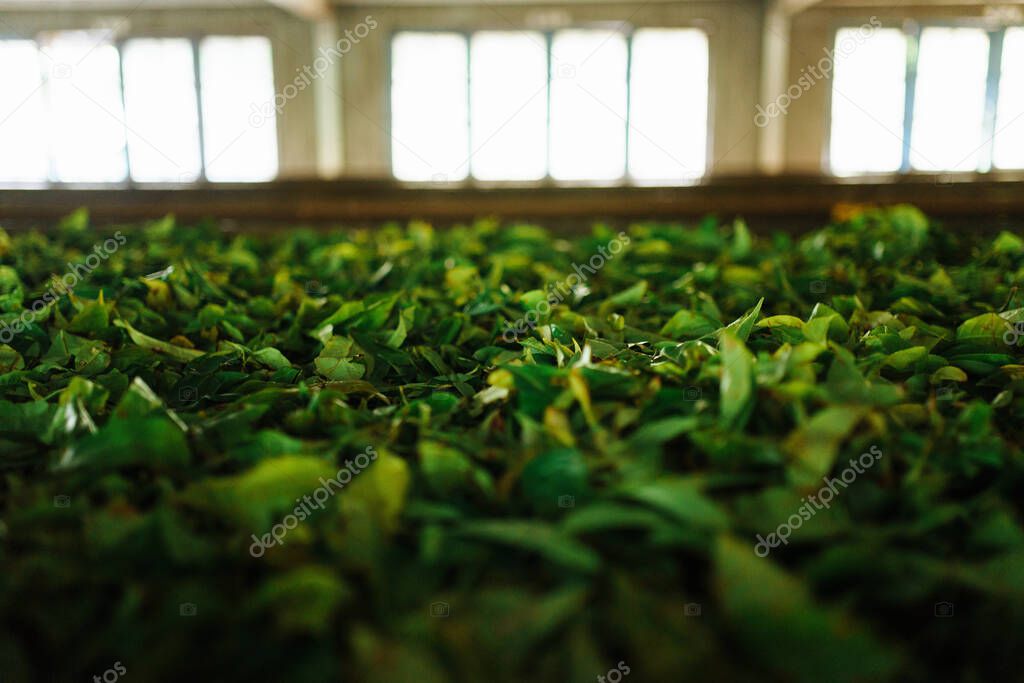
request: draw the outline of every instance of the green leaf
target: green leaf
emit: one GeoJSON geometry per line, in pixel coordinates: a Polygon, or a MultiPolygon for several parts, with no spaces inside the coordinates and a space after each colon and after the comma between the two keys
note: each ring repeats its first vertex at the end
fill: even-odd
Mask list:
{"type": "Polygon", "coordinates": [[[261,461],[249,471],[230,477],[216,477],[192,483],[180,496],[182,502],[192,507],[213,513],[239,527],[246,537],[254,533],[258,536],[266,532],[286,514],[293,514],[296,507],[301,505],[303,495],[313,495],[316,490],[323,489],[330,495],[317,497],[318,506],[313,506],[312,512],[317,512],[319,507],[333,506],[333,497],[341,487],[337,481],[325,487],[325,481],[338,475],[336,469],[323,459],[299,454],[292,454],[261,461]]]}
{"type": "Polygon", "coordinates": [[[841,683],[869,680],[886,680],[897,668],[899,660],[893,651],[840,609],[824,607],[815,603],[800,580],[786,573],[769,560],[756,557],[752,542],[743,543],[722,535],[717,544],[715,554],[715,584],[723,615],[744,651],[770,671],[788,680],[810,683],[825,680],[841,683]]]}
{"type": "Polygon", "coordinates": [[[471,485],[474,468],[468,457],[457,449],[435,441],[424,440],[420,442],[418,446],[422,471],[428,485],[432,491],[441,496],[447,497],[461,491],[465,492],[471,485]]]}
{"type": "Polygon", "coordinates": [[[721,337],[721,349],[722,373],[720,383],[720,411],[723,426],[727,428],[742,428],[748,419],[753,409],[754,397],[754,358],[741,341],[728,332],[721,337]]]}
{"type": "Polygon", "coordinates": [[[390,534],[398,529],[408,496],[411,483],[411,473],[406,461],[381,448],[378,454],[372,448],[367,450],[370,454],[371,464],[355,478],[342,500],[342,510],[349,523],[354,524],[355,519],[363,519],[372,521],[371,533],[378,537],[381,533],[390,534]]]}
{"type": "Polygon", "coordinates": [[[657,483],[629,486],[621,490],[620,495],[644,503],[676,520],[685,524],[710,529],[720,530],[728,527],[728,517],[724,510],[702,494],[694,481],[666,479],[657,483]]]}
{"type": "Polygon", "coordinates": [[[5,344],[0,344],[0,374],[5,374],[17,370],[22,370],[25,366],[24,358],[13,348],[5,344]]]}
{"type": "Polygon", "coordinates": [[[835,406],[823,409],[792,431],[782,444],[783,449],[790,459],[789,473],[792,481],[799,486],[809,486],[819,481],[832,470],[841,445],[850,434],[859,421],[868,413],[868,409],[861,406],[835,406]]]}
{"type": "Polygon", "coordinates": [[[729,332],[742,342],[746,342],[760,315],[761,309],[764,303],[763,296],[758,302],[755,307],[733,322],[728,325],[720,334],[720,341],[725,332],[729,332]]]}
{"type": "Polygon", "coordinates": [[[928,355],[927,349],[922,346],[915,346],[892,353],[885,359],[885,365],[889,366],[898,371],[905,371],[911,368],[923,359],[928,355]]]}
{"type": "Polygon", "coordinates": [[[113,324],[126,330],[134,343],[143,348],[168,357],[180,362],[187,362],[203,355],[203,352],[178,346],[152,338],[138,331],[127,322],[122,319],[116,319],[113,324]]]}
{"type": "Polygon", "coordinates": [[[689,310],[683,309],[676,312],[661,329],[659,334],[672,339],[694,339],[704,337],[714,333],[720,327],[717,323],[704,316],[689,310]]]}
{"type": "Polygon", "coordinates": [[[549,525],[534,521],[508,520],[482,520],[465,523],[459,529],[458,534],[466,538],[500,545],[510,549],[528,553],[535,553],[550,562],[566,570],[585,573],[592,573],[598,570],[601,564],[600,556],[586,545],[558,531],[549,525]]]}
{"type": "Polygon", "coordinates": [[[88,302],[73,317],[68,328],[70,332],[94,336],[103,333],[109,326],[109,306],[101,300],[88,302]]]}
{"type": "Polygon", "coordinates": [[[315,361],[317,373],[329,380],[336,381],[347,381],[361,379],[365,372],[365,366],[349,359],[353,357],[351,353],[353,342],[350,338],[334,336],[329,340],[315,361]]]}
{"type": "Polygon", "coordinates": [[[272,369],[283,369],[292,368],[291,364],[288,360],[278,349],[271,347],[267,347],[252,353],[253,357],[263,364],[272,369]]]}
{"type": "Polygon", "coordinates": [[[59,465],[64,469],[79,468],[112,469],[133,466],[147,468],[159,471],[169,471],[184,468],[190,461],[189,448],[185,437],[178,425],[165,417],[149,417],[132,420],[113,419],[97,432],[84,437],[66,450],[59,465]]]}
{"type": "Polygon", "coordinates": [[[321,636],[329,632],[332,625],[331,619],[340,607],[354,596],[354,591],[333,572],[325,567],[310,566],[297,568],[286,573],[268,578],[253,597],[251,606],[273,618],[284,633],[292,634],[321,636]]]}
{"type": "Polygon", "coordinates": [[[987,313],[969,319],[961,324],[956,331],[956,337],[957,341],[979,347],[984,349],[997,351],[1006,349],[1006,344],[1003,340],[1003,336],[1007,332],[1008,322],[995,313],[987,313]]]}
{"type": "Polygon", "coordinates": [[[539,511],[552,512],[563,506],[563,500],[571,500],[574,505],[582,503],[589,494],[588,473],[586,462],[581,453],[575,449],[561,448],[539,454],[530,460],[524,468],[521,479],[524,493],[539,511]]]}

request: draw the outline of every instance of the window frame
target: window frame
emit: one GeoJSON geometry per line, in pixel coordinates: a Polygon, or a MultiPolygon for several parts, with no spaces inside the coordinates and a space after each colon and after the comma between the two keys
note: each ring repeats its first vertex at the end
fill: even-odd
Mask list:
{"type": "MultiPolygon", "coordinates": [[[[118,76],[123,119],[127,118],[125,99],[124,74],[124,47],[126,43],[138,39],[164,40],[171,39],[188,41],[191,48],[195,95],[197,99],[197,119],[200,168],[198,177],[190,181],[138,181],[133,178],[128,143],[127,121],[122,121],[125,131],[125,141],[122,152],[125,159],[126,177],[120,181],[64,181],[52,179],[53,150],[48,147],[47,152],[49,169],[47,179],[41,181],[7,182],[0,184],[0,188],[41,187],[46,189],[72,187],[94,187],[118,189],[156,188],[170,186],[206,186],[214,184],[232,184],[257,185],[261,182],[275,182],[278,177],[265,181],[210,181],[207,176],[207,166],[203,112],[200,58],[200,47],[203,40],[209,37],[258,37],[267,40],[271,48],[271,75],[273,79],[273,91],[277,92],[277,71],[275,43],[271,34],[252,31],[236,32],[215,30],[207,32],[173,32],[145,31],[110,35],[107,40],[118,51],[118,76]]],[[[0,41],[13,40],[29,40],[39,49],[42,34],[90,30],[86,28],[63,27],[49,30],[35,30],[27,37],[9,32],[0,32],[0,41]]],[[[281,128],[278,124],[275,146],[279,177],[281,159],[281,128]]]]}
{"type": "MultiPolygon", "coordinates": [[[[900,30],[907,42],[905,73],[904,113],[901,133],[902,155],[899,169],[887,172],[860,171],[856,176],[872,178],[892,176],[939,176],[972,174],[989,175],[993,173],[1019,172],[1023,169],[1007,169],[994,167],[994,155],[1003,49],[1006,32],[1012,28],[1024,28],[1024,24],[1002,24],[996,25],[982,17],[951,20],[908,20],[901,22],[883,20],[881,28],[900,30]],[[920,53],[920,44],[923,31],[928,28],[979,29],[987,34],[989,42],[988,68],[987,68],[982,138],[985,142],[980,151],[978,167],[968,171],[916,169],[911,163],[912,133],[917,93],[917,75],[920,53]]],[[[832,116],[834,96],[833,75],[829,79],[827,118],[827,133],[822,150],[823,172],[829,177],[840,177],[833,170],[830,153],[833,130],[832,116]]],[[[845,19],[842,23],[834,23],[830,31],[831,40],[828,47],[834,50],[840,29],[857,28],[854,22],[845,19]]]]}
{"type": "Polygon", "coordinates": [[[485,187],[496,186],[548,187],[583,186],[612,187],[626,186],[649,187],[682,187],[700,184],[707,181],[712,165],[714,118],[714,73],[712,37],[714,33],[702,22],[668,25],[638,25],[626,22],[596,21],[592,22],[576,22],[555,27],[536,28],[528,27],[500,27],[446,28],[442,26],[393,27],[386,36],[384,107],[386,130],[385,151],[390,179],[400,183],[421,186],[463,185],[485,187]],[[707,88],[705,158],[701,174],[692,178],[649,180],[637,178],[630,172],[629,156],[632,133],[632,73],[633,39],[635,32],[646,29],[697,30],[704,34],[708,51],[708,83],[707,88]],[[550,154],[552,75],[551,71],[553,38],[556,33],[569,30],[602,30],[620,33],[626,42],[626,67],[625,136],[622,176],[607,180],[558,180],[551,175],[550,154]],[[461,36],[466,44],[467,81],[466,85],[467,121],[466,135],[471,153],[468,162],[467,177],[456,181],[419,181],[398,179],[394,174],[392,129],[393,117],[392,87],[394,38],[400,33],[453,34],[461,36]],[[538,180],[482,180],[473,175],[471,90],[471,37],[480,32],[532,33],[541,35],[545,45],[547,87],[546,91],[545,174],[538,180]]]}

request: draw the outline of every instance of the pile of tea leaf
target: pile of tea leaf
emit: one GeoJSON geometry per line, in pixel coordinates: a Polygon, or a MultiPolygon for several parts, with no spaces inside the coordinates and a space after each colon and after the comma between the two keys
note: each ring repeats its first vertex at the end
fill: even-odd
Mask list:
{"type": "Polygon", "coordinates": [[[538,226],[487,221],[441,230],[422,222],[328,233],[296,229],[258,238],[162,221],[95,231],[83,210],[42,231],[0,235],[0,678],[5,682],[87,680],[113,669],[126,680],[434,682],[727,681],[731,682],[1020,681],[1024,653],[1024,243],[1019,234],[947,232],[910,207],[850,209],[818,233],[755,238],[742,223],[636,224],[621,232],[599,224],[585,238],[561,238],[538,226]]]}

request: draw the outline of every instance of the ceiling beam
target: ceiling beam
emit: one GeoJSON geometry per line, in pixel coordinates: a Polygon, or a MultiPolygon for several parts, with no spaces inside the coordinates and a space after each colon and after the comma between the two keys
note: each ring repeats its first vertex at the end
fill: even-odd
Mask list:
{"type": "Polygon", "coordinates": [[[313,20],[325,20],[332,16],[329,0],[268,0],[273,4],[304,19],[313,20]]]}
{"type": "Polygon", "coordinates": [[[780,9],[787,15],[791,16],[799,13],[815,5],[820,4],[822,0],[780,0],[778,4],[780,9]]]}

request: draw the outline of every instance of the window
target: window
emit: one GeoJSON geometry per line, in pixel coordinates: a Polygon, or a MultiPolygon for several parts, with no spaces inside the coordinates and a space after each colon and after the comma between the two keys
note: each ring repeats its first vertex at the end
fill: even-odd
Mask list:
{"type": "Polygon", "coordinates": [[[140,181],[195,181],[201,173],[198,108],[194,78],[192,42],[184,39],[138,39],[128,41],[123,49],[124,82],[128,152],[133,179],[140,181]]]}
{"type": "Polygon", "coordinates": [[[48,134],[52,141],[51,156],[53,174],[61,180],[72,182],[115,182],[126,177],[125,132],[117,49],[113,45],[97,43],[95,34],[86,32],[67,32],[48,36],[41,41],[42,53],[53,61],[45,88],[49,108],[48,134]]]}
{"type": "Polygon", "coordinates": [[[933,171],[944,170],[971,171],[979,168],[983,136],[989,44],[988,35],[980,29],[927,28],[922,32],[919,50],[915,99],[915,113],[911,135],[910,160],[912,168],[933,171]]]}
{"type": "Polygon", "coordinates": [[[467,70],[465,38],[458,34],[445,33],[435,34],[404,33],[397,36],[392,47],[392,109],[393,166],[397,177],[412,180],[434,180],[461,179],[467,175],[468,141],[466,134],[468,115],[466,94],[467,70]]]}
{"type": "Polygon", "coordinates": [[[272,179],[277,173],[276,129],[275,114],[279,99],[285,98],[286,87],[278,97],[274,92],[271,48],[268,39],[260,37],[209,37],[201,41],[199,48],[203,116],[204,150],[207,177],[214,181],[263,181],[272,179]]]}
{"type": "Polygon", "coordinates": [[[996,124],[994,167],[1004,169],[1024,169],[1024,28],[1012,28],[1007,31],[1004,38],[996,124]]]}
{"type": "Polygon", "coordinates": [[[46,139],[44,135],[44,104],[42,90],[42,76],[39,66],[39,56],[35,42],[22,40],[0,41],[0,104],[0,163],[0,181],[42,181],[47,177],[49,164],[46,139]]]}
{"type": "Polygon", "coordinates": [[[695,178],[702,175],[706,166],[708,125],[709,67],[707,35],[701,30],[641,29],[634,34],[632,48],[630,109],[632,126],[629,147],[630,174],[635,178],[645,180],[665,180],[677,178],[695,178]],[[685,65],[685,68],[673,68],[667,71],[661,65],[685,65]]]}
{"type": "Polygon", "coordinates": [[[36,41],[0,39],[0,182],[121,182],[129,178],[139,182],[191,182],[203,177],[217,181],[252,181],[272,179],[277,173],[277,156],[273,75],[269,40],[261,37],[207,37],[198,43],[182,38],[136,38],[112,44],[103,32],[67,31],[40,35],[36,41]],[[195,59],[199,56],[199,88],[195,59]]]}
{"type": "Polygon", "coordinates": [[[1024,29],[987,30],[965,27],[930,26],[915,30],[881,29],[866,32],[867,26],[856,29],[842,29],[837,33],[833,82],[830,166],[837,175],[902,171],[986,171],[995,168],[1024,168],[1024,29]]]}
{"type": "Polygon", "coordinates": [[[674,181],[699,177],[705,171],[708,122],[708,44],[706,35],[697,29],[640,29],[630,33],[605,29],[569,29],[546,33],[535,31],[480,31],[468,35],[452,32],[400,32],[392,39],[391,70],[392,168],[397,179],[417,181],[447,181],[472,177],[484,180],[616,180],[625,177],[637,180],[674,181]]]}
{"type": "MultiPolygon", "coordinates": [[[[833,172],[840,175],[854,174],[860,172],[883,172],[899,170],[902,164],[903,150],[902,134],[904,122],[906,42],[903,32],[893,29],[883,29],[877,31],[855,50],[837,49],[834,67],[830,156],[833,172]]],[[[855,30],[841,30],[837,37],[837,45],[850,45],[848,41],[855,38],[855,30]]]]}
{"type": "Polygon", "coordinates": [[[473,175],[484,180],[537,180],[544,177],[546,170],[546,130],[547,120],[546,97],[548,78],[543,33],[480,32],[472,35],[470,58],[472,68],[470,85],[472,126],[471,140],[473,175]]]}
{"type": "Polygon", "coordinates": [[[614,179],[624,175],[625,153],[627,90],[627,47],[625,38],[617,32],[589,30],[569,30],[556,33],[552,44],[553,78],[551,86],[550,174],[558,180],[614,179]]]}

